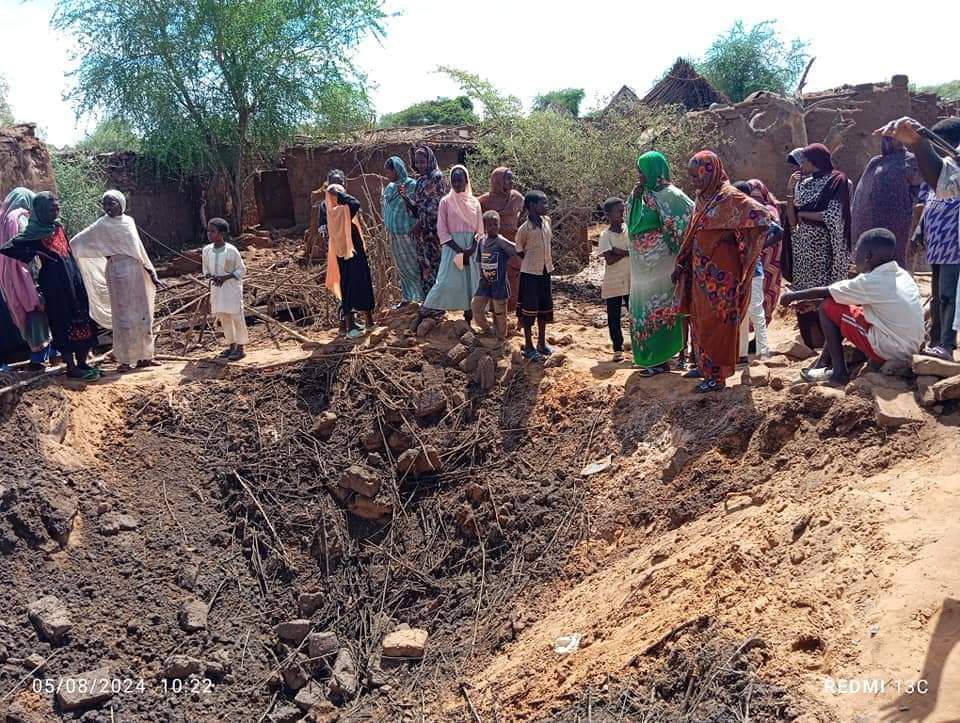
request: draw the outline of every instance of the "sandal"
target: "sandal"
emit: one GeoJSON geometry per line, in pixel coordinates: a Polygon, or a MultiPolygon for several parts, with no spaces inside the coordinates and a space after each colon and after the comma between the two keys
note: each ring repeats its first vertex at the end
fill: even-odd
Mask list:
{"type": "Polygon", "coordinates": [[[132,371],[132,367],[127,364],[119,364],[116,369],[117,373],[126,373],[132,371]]]}
{"type": "Polygon", "coordinates": [[[136,367],[139,368],[160,367],[163,366],[162,363],[153,359],[148,360],[142,360],[137,363],[136,367]]]}
{"type": "Polygon", "coordinates": [[[685,378],[701,378],[703,377],[702,373],[699,368],[694,368],[681,375],[685,378]]]}
{"type": "Polygon", "coordinates": [[[938,358],[947,361],[953,361],[953,352],[941,346],[937,345],[932,347],[925,348],[922,352],[923,355],[938,358]]]}
{"type": "Polygon", "coordinates": [[[529,349],[522,352],[524,358],[529,361],[536,362],[543,361],[543,357],[537,349],[529,349]]]}
{"type": "Polygon", "coordinates": [[[548,356],[552,354],[554,350],[550,347],[545,345],[537,347],[537,351],[543,356],[548,356]]]}
{"type": "Polygon", "coordinates": [[[800,373],[801,378],[804,382],[811,383],[819,383],[828,381],[832,374],[832,369],[822,367],[817,368],[810,368],[802,369],[800,373]]]}
{"type": "Polygon", "coordinates": [[[643,377],[653,377],[665,373],[669,373],[669,366],[662,364],[652,367],[643,368],[639,373],[643,377]]]}
{"type": "Polygon", "coordinates": [[[702,393],[717,392],[723,390],[725,387],[725,383],[715,380],[704,380],[693,389],[697,393],[702,393]]]}
{"type": "Polygon", "coordinates": [[[227,359],[236,351],[232,348],[228,348],[219,354],[217,358],[223,359],[227,359]]]}

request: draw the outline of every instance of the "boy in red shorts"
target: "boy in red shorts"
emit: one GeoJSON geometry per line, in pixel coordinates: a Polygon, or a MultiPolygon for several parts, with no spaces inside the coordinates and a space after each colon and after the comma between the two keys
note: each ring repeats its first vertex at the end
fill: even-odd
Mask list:
{"type": "Polygon", "coordinates": [[[896,238],[889,230],[878,228],[863,232],[854,251],[854,262],[859,273],[855,278],[836,282],[829,286],[788,293],[781,296],[781,303],[785,306],[797,301],[824,299],[819,308],[820,323],[825,337],[825,347],[816,365],[802,372],[803,380],[811,382],[825,381],[834,386],[844,386],[849,380],[849,373],[842,350],[842,340],[846,339],[866,354],[870,361],[878,365],[888,361],[908,361],[922,348],[924,340],[923,308],[919,289],[910,275],[896,263],[896,238]]]}

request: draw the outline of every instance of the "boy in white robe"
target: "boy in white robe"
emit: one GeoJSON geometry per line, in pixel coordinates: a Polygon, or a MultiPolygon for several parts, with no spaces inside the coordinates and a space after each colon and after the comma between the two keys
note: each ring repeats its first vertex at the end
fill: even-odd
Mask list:
{"type": "Polygon", "coordinates": [[[202,267],[204,278],[210,279],[210,309],[220,322],[228,347],[220,356],[230,361],[237,361],[245,356],[245,346],[248,342],[248,334],[245,320],[242,278],[245,272],[245,267],[242,257],[237,248],[226,240],[230,225],[224,219],[214,218],[207,224],[207,236],[210,243],[204,247],[202,254],[202,267]]]}

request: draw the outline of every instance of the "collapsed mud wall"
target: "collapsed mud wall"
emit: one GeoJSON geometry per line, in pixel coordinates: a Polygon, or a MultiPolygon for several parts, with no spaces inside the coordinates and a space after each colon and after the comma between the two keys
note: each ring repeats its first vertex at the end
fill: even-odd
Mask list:
{"type": "MultiPolygon", "coordinates": [[[[895,76],[891,83],[855,85],[805,96],[806,105],[823,101],[824,105],[811,111],[806,120],[809,142],[822,142],[838,115],[835,109],[839,106],[856,108],[856,112],[843,114],[856,125],[845,135],[843,146],[835,156],[835,165],[856,183],[870,159],[880,152],[880,141],[871,132],[890,120],[909,114],[927,125],[932,125],[940,115],[936,96],[932,94],[915,94],[910,91],[906,76],[895,76]]],[[[728,174],[735,180],[758,178],[764,181],[776,195],[784,195],[790,172],[785,161],[787,154],[796,146],[787,123],[777,122],[777,110],[770,100],[762,95],[734,105],[701,112],[714,120],[724,140],[718,149],[722,156],[728,174]],[[761,128],[773,127],[760,135],[750,128],[750,121],[757,113],[756,125],[761,128]]]]}
{"type": "Polygon", "coordinates": [[[36,124],[20,124],[15,126],[0,128],[0,192],[4,197],[13,187],[24,186],[36,191],[50,190],[56,191],[57,187],[50,155],[46,146],[36,135],[36,124]]]}

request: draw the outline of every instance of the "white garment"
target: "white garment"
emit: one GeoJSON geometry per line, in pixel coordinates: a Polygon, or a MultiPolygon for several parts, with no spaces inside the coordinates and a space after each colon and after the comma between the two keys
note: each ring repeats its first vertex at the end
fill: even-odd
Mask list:
{"type": "Polygon", "coordinates": [[[866,320],[871,324],[868,334],[868,341],[882,359],[907,361],[923,347],[925,335],[923,309],[919,288],[910,275],[893,260],[851,279],[836,282],[828,287],[831,296],[837,303],[861,306],[866,320]]]}
{"type": "Polygon", "coordinates": [[[217,316],[224,334],[226,342],[231,345],[246,345],[249,340],[245,318],[243,313],[235,314],[219,312],[217,316]]]}
{"type": "Polygon", "coordinates": [[[106,266],[106,278],[112,315],[112,331],[113,355],[118,363],[132,366],[141,361],[148,361],[154,359],[154,343],[153,328],[155,289],[152,279],[148,278],[140,260],[123,254],[117,254],[110,257],[106,266]]]}
{"type": "Polygon", "coordinates": [[[144,275],[151,316],[155,291],[152,279],[156,272],[139,236],[134,219],[126,215],[115,217],[104,215],[72,238],[70,246],[83,278],[88,297],[90,315],[100,325],[109,329],[113,328],[110,290],[107,277],[107,258],[115,256],[127,256],[136,260],[144,270],[144,275]]]}
{"type": "MultiPolygon", "coordinates": [[[[627,296],[630,292],[630,258],[625,256],[612,264],[606,262],[603,281],[601,287],[601,298],[606,299],[621,296],[627,296]]],[[[598,254],[602,256],[606,252],[616,249],[625,252],[629,251],[629,235],[624,226],[623,232],[617,233],[608,228],[601,233],[598,242],[598,254]]]]}
{"type": "Polygon", "coordinates": [[[244,309],[242,278],[245,272],[245,266],[241,255],[237,248],[230,243],[226,243],[221,251],[215,250],[212,243],[205,246],[202,252],[202,269],[204,277],[209,278],[220,276],[233,276],[220,286],[210,283],[210,306],[212,314],[242,314],[244,309]]]}
{"type": "Polygon", "coordinates": [[[764,355],[769,354],[769,345],[764,306],[764,275],[755,275],[752,280],[750,303],[747,316],[743,320],[740,330],[740,357],[747,356],[749,345],[749,327],[752,322],[755,333],[756,341],[756,355],[764,355]]]}
{"type": "Polygon", "coordinates": [[[951,199],[960,197],[960,165],[952,159],[946,157],[938,181],[936,192],[937,196],[943,199],[951,199]]]}

